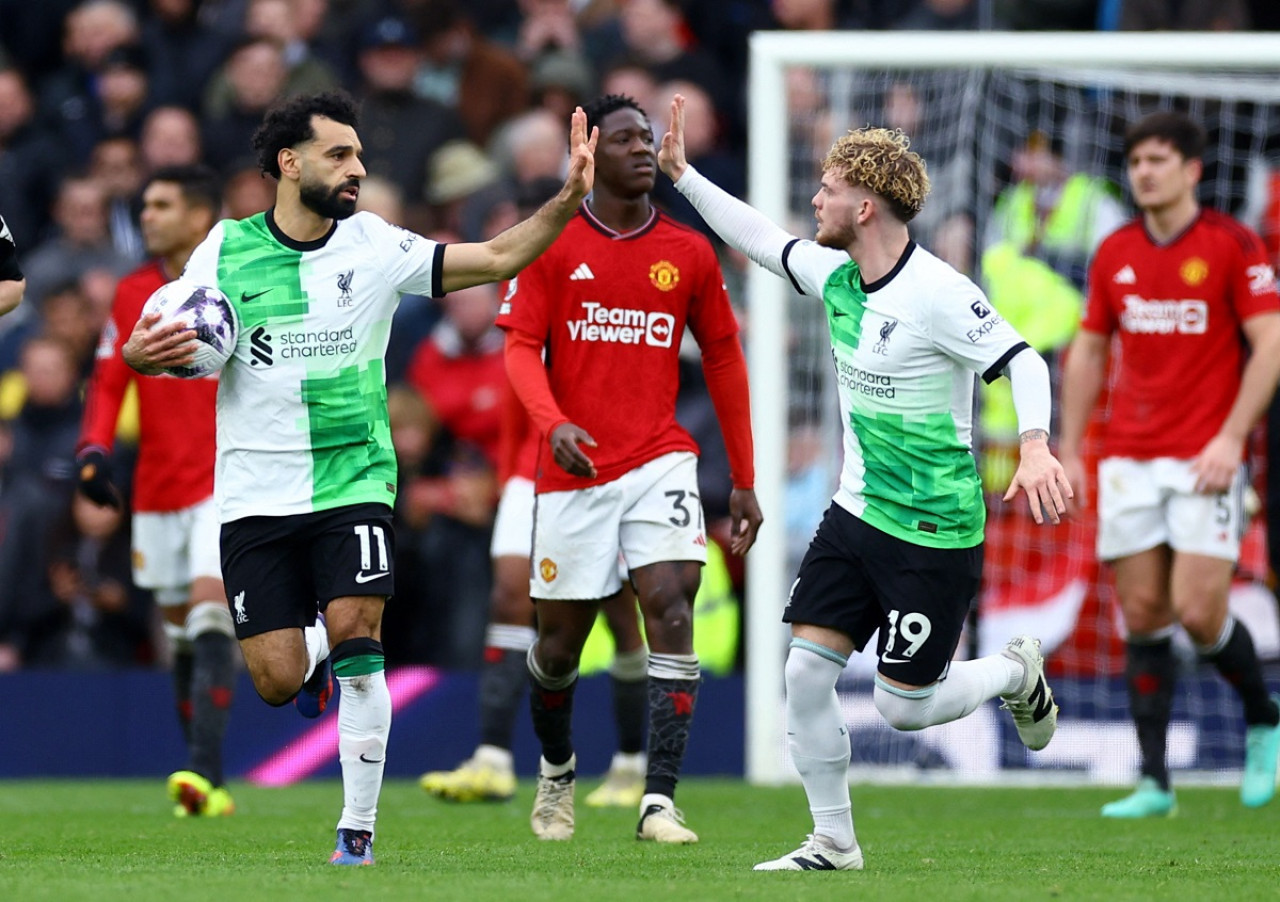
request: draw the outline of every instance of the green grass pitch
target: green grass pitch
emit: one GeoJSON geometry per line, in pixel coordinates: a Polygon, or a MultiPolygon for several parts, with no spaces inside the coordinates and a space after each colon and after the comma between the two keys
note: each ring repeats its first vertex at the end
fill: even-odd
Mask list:
{"type": "MultiPolygon", "coordinates": [[[[691,847],[659,847],[634,840],[635,813],[579,807],[576,837],[569,843],[541,843],[529,832],[530,783],[509,804],[451,805],[426,797],[411,781],[390,781],[382,791],[375,868],[335,868],[326,864],[342,794],[337,782],[311,782],[279,790],[232,784],[239,811],[230,819],[174,819],[158,780],[0,782],[0,900],[111,901],[461,900],[465,902],[752,900],[909,900],[917,902],[968,900],[1255,900],[1280,898],[1280,800],[1261,810],[1245,810],[1231,789],[1179,789],[1180,816],[1161,821],[1105,822],[1096,812],[1115,790],[853,787],[855,822],[868,864],[865,872],[752,873],[751,864],[792,850],[811,826],[800,788],[758,789],[730,780],[689,779],[681,784],[678,801],[703,841],[691,847]]],[[[579,797],[594,784],[583,779],[579,797]]]]}

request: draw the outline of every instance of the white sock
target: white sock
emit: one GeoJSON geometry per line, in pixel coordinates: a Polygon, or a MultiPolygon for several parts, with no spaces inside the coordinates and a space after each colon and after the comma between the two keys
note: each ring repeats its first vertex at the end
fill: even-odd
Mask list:
{"type": "Polygon", "coordinates": [[[307,665],[304,677],[304,683],[313,673],[317,665],[329,655],[330,649],[327,631],[324,621],[318,619],[314,624],[303,629],[305,643],[307,654],[307,665]]]}
{"type": "Polygon", "coordinates": [[[337,677],[341,692],[338,712],[339,753],[343,779],[344,806],[337,828],[373,831],[382,781],[391,719],[391,701],[384,670],[350,677],[337,677]]]}
{"type": "Polygon", "coordinates": [[[786,705],[788,741],[793,761],[801,777],[815,825],[814,832],[828,838],[838,849],[845,850],[856,845],[848,783],[850,748],[848,732],[835,687],[845,663],[844,657],[835,652],[805,640],[793,639],[785,665],[786,705]]]}
{"type": "Polygon", "coordinates": [[[890,686],[877,675],[873,697],[876,707],[889,724],[896,729],[910,731],[953,721],[968,715],[986,701],[1017,690],[1025,680],[1025,670],[1021,663],[998,653],[971,661],[952,662],[947,677],[935,685],[916,690],[905,690],[890,686]]]}

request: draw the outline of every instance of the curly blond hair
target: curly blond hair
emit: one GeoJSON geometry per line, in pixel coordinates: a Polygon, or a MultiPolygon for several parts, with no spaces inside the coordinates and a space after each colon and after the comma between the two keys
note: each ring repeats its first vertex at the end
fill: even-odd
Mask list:
{"type": "Polygon", "coordinates": [[[904,223],[909,222],[922,208],[931,187],[925,164],[920,155],[909,149],[910,139],[902,130],[868,126],[864,128],[851,130],[835,142],[823,161],[822,168],[851,185],[861,186],[885,199],[896,217],[904,223]]]}

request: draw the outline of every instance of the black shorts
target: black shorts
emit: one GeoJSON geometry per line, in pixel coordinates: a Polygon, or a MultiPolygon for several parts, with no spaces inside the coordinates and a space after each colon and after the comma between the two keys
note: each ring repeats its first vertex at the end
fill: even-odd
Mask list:
{"type": "Polygon", "coordinates": [[[223,577],[238,639],[271,631],[310,626],[331,599],[347,596],[391,596],[394,591],[394,540],[391,507],[375,503],[361,503],[313,513],[277,517],[261,516],[244,518],[222,524],[220,542],[223,577]]]}
{"type": "Polygon", "coordinates": [[[909,543],[880,531],[833,503],[828,509],[801,564],[782,621],[831,628],[849,636],[859,651],[878,629],[879,673],[909,685],[926,686],[944,675],[957,646],[967,613],[980,585],[983,555],[982,544],[967,549],[937,549],[909,543]]]}

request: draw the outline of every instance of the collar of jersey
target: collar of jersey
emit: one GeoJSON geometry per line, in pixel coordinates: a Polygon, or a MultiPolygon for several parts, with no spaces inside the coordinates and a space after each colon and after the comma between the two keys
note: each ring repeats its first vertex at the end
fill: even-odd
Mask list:
{"type": "Polygon", "coordinates": [[[264,213],[265,222],[269,231],[278,242],[288,248],[301,252],[317,250],[325,246],[336,230],[339,220],[333,220],[330,228],[322,237],[308,241],[299,241],[290,237],[281,230],[274,218],[274,205],[264,213]]]}
{"type": "Polygon", "coordinates": [[[652,229],[656,224],[659,217],[659,210],[651,204],[651,213],[649,219],[643,224],[637,228],[626,232],[619,232],[606,225],[598,219],[585,200],[580,207],[580,211],[587,223],[595,229],[610,238],[616,240],[625,240],[637,237],[652,229]]]}
{"type": "Polygon", "coordinates": [[[916,247],[914,240],[909,240],[902,254],[892,269],[884,276],[872,282],[862,284],[862,290],[866,293],[872,293],[884,287],[903,269],[916,247]]]}

